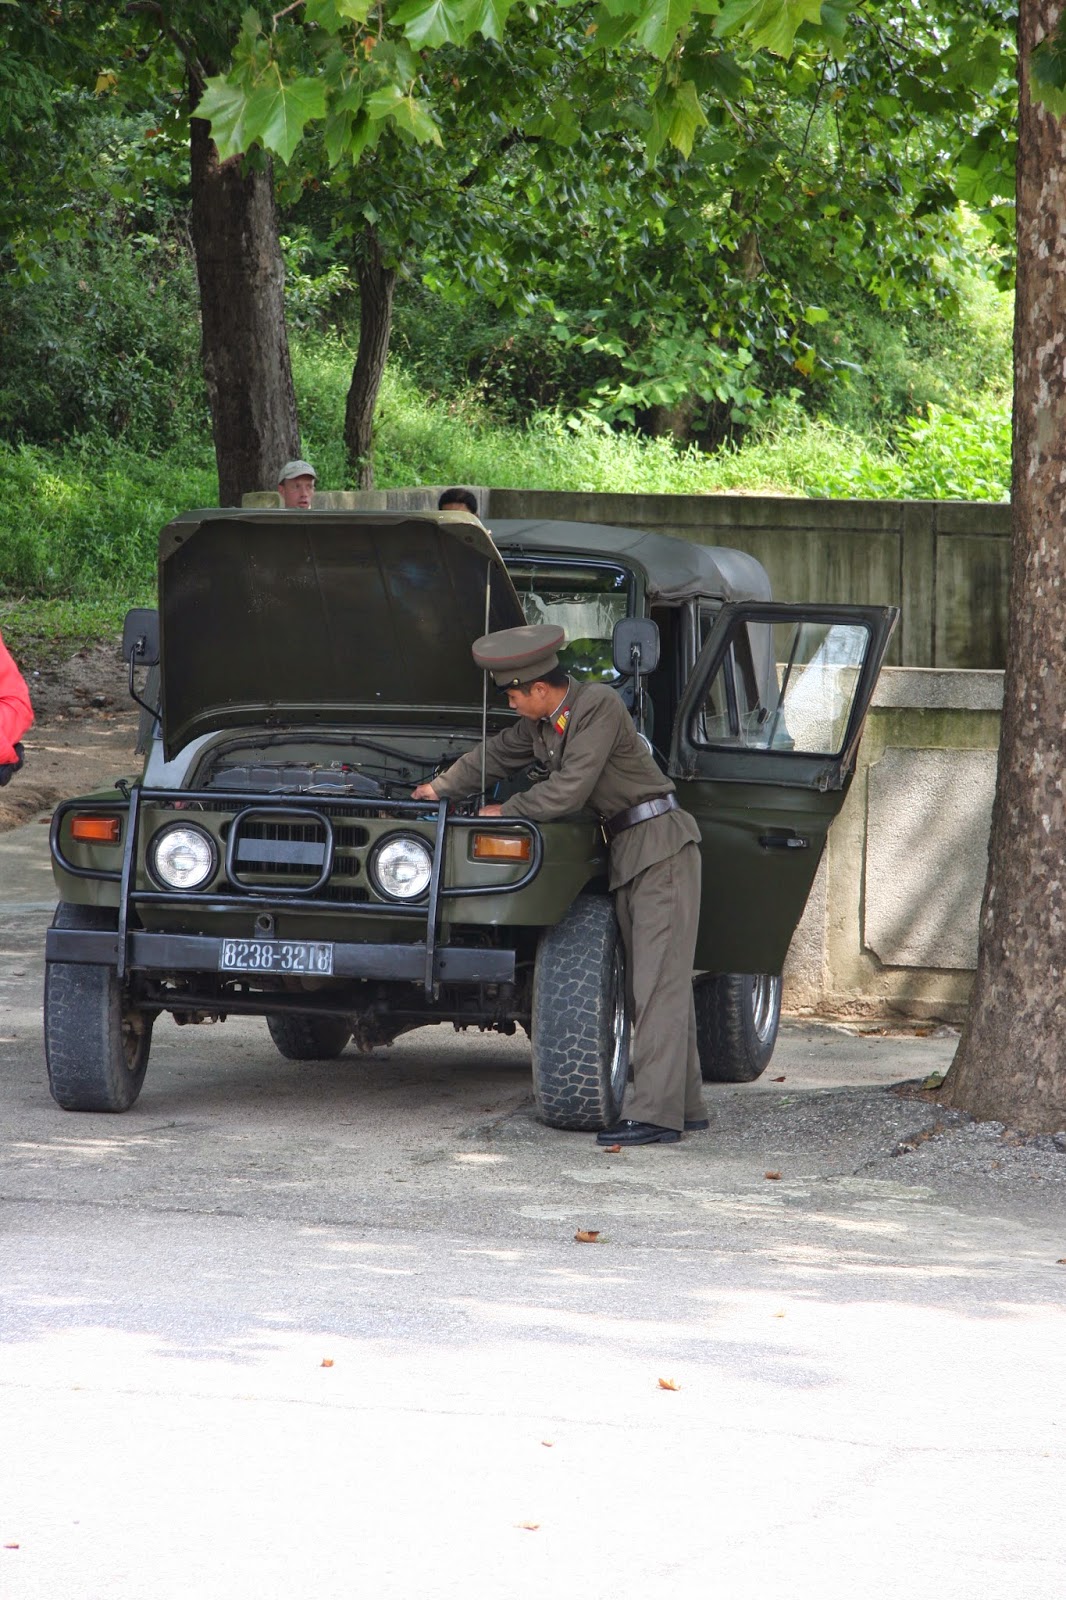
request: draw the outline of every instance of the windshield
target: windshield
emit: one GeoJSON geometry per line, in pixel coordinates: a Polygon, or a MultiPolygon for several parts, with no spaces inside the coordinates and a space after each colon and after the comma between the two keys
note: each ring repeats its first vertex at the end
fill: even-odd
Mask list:
{"type": "Polygon", "coordinates": [[[568,642],[560,654],[560,665],[577,680],[612,683],[621,679],[611,659],[614,625],[629,614],[632,582],[629,571],[613,564],[513,560],[504,557],[528,624],[550,623],[564,628],[568,642]]]}

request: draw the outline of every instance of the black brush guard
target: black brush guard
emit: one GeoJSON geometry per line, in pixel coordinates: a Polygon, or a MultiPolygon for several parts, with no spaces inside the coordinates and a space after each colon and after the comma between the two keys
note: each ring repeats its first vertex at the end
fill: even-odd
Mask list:
{"type": "MultiPolygon", "coordinates": [[[[100,802],[101,811],[127,813],[122,865],[118,870],[81,867],[66,858],[60,842],[63,819],[71,811],[89,809],[85,798],[63,802],[52,817],[50,848],[58,867],[76,877],[119,884],[117,931],[50,928],[46,940],[46,960],[115,966],[120,980],[133,971],[218,971],[222,937],[147,931],[130,926],[131,910],[143,905],[190,906],[202,911],[241,909],[263,915],[298,908],[344,914],[342,903],[317,897],[329,879],[334,857],[333,821],[339,811],[345,820],[364,817],[426,820],[426,802],[330,796],[320,805],[300,804],[294,796],[149,789],[134,785],[125,800],[100,802]],[[238,818],[249,815],[313,823],[324,829],[322,870],[314,884],[291,887],[244,885],[239,893],[144,890],[134,888],[141,810],[146,802],[187,808],[200,804],[234,812],[226,852],[226,876],[233,882],[238,818]]],[[[359,902],[357,915],[423,920],[424,938],[402,943],[333,942],[333,978],[420,981],[429,1000],[441,983],[512,983],[515,971],[514,950],[441,945],[439,939],[441,901],[446,899],[516,893],[536,878],[543,860],[543,837],[535,822],[449,816],[447,801],[437,803],[431,877],[426,897],[416,904],[370,900],[359,902]],[[499,885],[447,886],[442,882],[447,836],[452,829],[528,834],[532,842],[531,863],[520,879],[499,885]]],[[[301,1009],[300,996],[269,995],[270,1009],[301,1009]]],[[[235,994],[223,997],[226,1009],[261,1009],[235,994]]],[[[276,861],[286,862],[285,841],[277,841],[276,861]]],[[[187,1005],[211,1004],[209,996],[187,1005]]]]}

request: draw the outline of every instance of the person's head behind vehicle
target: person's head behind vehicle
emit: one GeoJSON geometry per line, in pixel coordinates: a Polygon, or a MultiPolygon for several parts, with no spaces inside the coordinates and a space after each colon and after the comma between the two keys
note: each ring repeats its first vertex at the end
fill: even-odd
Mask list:
{"type": "Polygon", "coordinates": [[[437,510],[460,510],[468,512],[476,517],[479,515],[477,501],[472,491],[459,487],[445,489],[439,496],[437,510]]]}
{"type": "Polygon", "coordinates": [[[491,674],[498,689],[506,693],[510,708],[522,716],[535,721],[549,715],[557,708],[569,682],[569,674],[559,665],[558,652],[566,643],[565,631],[557,625],[535,624],[495,632],[481,637],[471,646],[475,664],[491,674]]]}
{"type": "Polygon", "coordinates": [[[284,506],[291,509],[310,509],[313,503],[317,475],[312,465],[306,461],[299,459],[286,462],[279,472],[277,488],[284,506]]]}

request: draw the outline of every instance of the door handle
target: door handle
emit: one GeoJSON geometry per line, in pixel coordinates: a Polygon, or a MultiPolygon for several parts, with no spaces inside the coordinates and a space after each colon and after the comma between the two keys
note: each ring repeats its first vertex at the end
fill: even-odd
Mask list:
{"type": "Polygon", "coordinates": [[[765,834],[758,837],[758,844],[765,849],[790,850],[805,849],[809,848],[810,843],[809,839],[794,833],[786,834],[765,834]]]}

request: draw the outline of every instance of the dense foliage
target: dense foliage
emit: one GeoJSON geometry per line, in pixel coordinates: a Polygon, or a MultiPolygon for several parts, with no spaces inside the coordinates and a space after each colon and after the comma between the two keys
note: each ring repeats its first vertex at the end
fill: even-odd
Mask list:
{"type": "Polygon", "coordinates": [[[0,590],[6,621],[18,596],[112,596],[115,611],[150,586],[155,530],[178,507],[215,498],[188,209],[186,72],[219,73],[238,39],[231,77],[216,77],[214,95],[261,94],[270,59],[284,72],[318,71],[332,86],[317,115],[278,121],[232,123],[231,140],[266,144],[282,157],[277,192],[303,446],[330,486],[352,482],[341,434],[358,332],[358,263],[370,237],[398,274],[392,366],[382,391],[376,449],[377,483],[459,481],[569,488],[1002,498],[1008,487],[1009,279],[1011,40],[996,4],[942,11],[935,23],[908,5],[889,26],[877,8],[792,5],[790,37],[763,37],[780,0],[710,7],[689,20],[684,46],[638,23],[642,8],[498,6],[483,29],[460,27],[450,7],[405,0],[387,14],[407,42],[369,46],[357,5],[325,3],[284,12],[273,33],[253,23],[244,4],[141,6],[71,0],[62,7],[0,7],[0,335],[0,590]],[[373,73],[337,97],[324,60],[354,28],[373,73]],[[395,72],[413,73],[399,98],[387,88],[395,72]]]}

